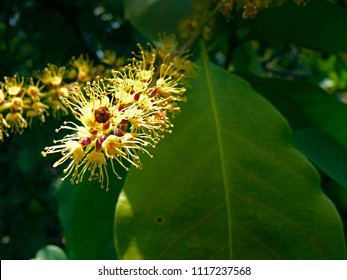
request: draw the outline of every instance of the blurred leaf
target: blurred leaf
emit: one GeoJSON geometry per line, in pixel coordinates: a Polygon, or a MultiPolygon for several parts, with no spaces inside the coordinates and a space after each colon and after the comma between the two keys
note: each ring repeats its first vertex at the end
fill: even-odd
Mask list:
{"type": "Polygon", "coordinates": [[[237,46],[237,48],[233,51],[232,60],[232,65],[235,69],[236,70],[240,72],[244,72],[253,74],[257,76],[261,76],[263,75],[263,71],[261,67],[260,62],[252,46],[251,42],[247,42],[237,46]]]}
{"type": "Polygon", "coordinates": [[[345,247],[341,221],[335,208],[319,187],[319,175],[303,156],[292,146],[290,130],[285,120],[272,106],[252,90],[250,86],[241,79],[213,65],[205,59],[200,66],[200,76],[193,81],[188,103],[182,106],[182,113],[175,120],[174,134],[168,136],[158,147],[152,160],[144,159],[144,170],[130,172],[118,201],[115,224],[116,232],[116,244],[120,258],[126,259],[345,259],[345,247]]]}
{"type": "Polygon", "coordinates": [[[125,15],[140,32],[149,39],[157,39],[158,33],[177,34],[178,25],[179,20],[189,15],[192,11],[191,0],[182,0],[178,1],[174,0],[149,0],[145,1],[141,0],[125,0],[124,3],[125,11],[125,15]]]}
{"type": "Polygon", "coordinates": [[[76,187],[61,181],[59,178],[55,183],[55,187],[57,190],[56,194],[56,198],[58,203],[58,213],[61,224],[63,228],[65,245],[66,251],[70,258],[72,258],[72,249],[70,245],[71,237],[71,219],[74,208],[75,197],[75,193],[76,187]]]}
{"type": "Polygon", "coordinates": [[[48,245],[38,251],[35,257],[35,260],[67,260],[67,257],[65,253],[62,249],[57,246],[53,245],[48,245]]]}
{"type": "MultiPolygon", "coordinates": [[[[346,222],[347,222],[347,189],[343,186],[342,186],[335,181],[334,180],[330,180],[325,184],[324,189],[324,191],[334,203],[339,211],[342,219],[346,222]]],[[[345,233],[347,233],[347,227],[345,227],[345,233]]],[[[347,244],[347,239],[346,242],[347,244]]]]}
{"type": "Polygon", "coordinates": [[[126,176],[125,170],[119,166],[118,174],[124,178],[120,181],[114,174],[110,165],[109,172],[110,182],[109,191],[100,188],[100,183],[94,180],[89,182],[86,177],[82,183],[75,185],[71,185],[69,180],[64,181],[60,186],[62,198],[60,199],[60,203],[59,211],[66,228],[69,230],[67,237],[67,243],[72,252],[72,259],[91,259],[95,260],[100,259],[116,259],[117,257],[113,240],[114,232],[113,226],[115,205],[126,176]],[[63,197],[70,194],[75,196],[68,204],[63,197]],[[68,188],[74,188],[73,192],[65,190],[68,188]],[[69,222],[69,226],[66,227],[66,222],[69,222]]]}
{"type": "Polygon", "coordinates": [[[267,9],[256,17],[257,18],[249,23],[252,25],[251,38],[264,42],[276,43],[279,42],[292,42],[303,46],[322,49],[330,51],[334,51],[347,52],[347,41],[345,38],[345,32],[347,28],[347,10],[337,5],[325,0],[315,0],[310,2],[305,6],[298,6],[292,1],[287,1],[284,5],[267,9]]]}
{"type": "Polygon", "coordinates": [[[346,170],[347,166],[347,152],[346,148],[339,143],[328,135],[318,130],[309,129],[305,129],[294,132],[293,137],[295,146],[308,157],[308,159],[332,178],[347,189],[347,174],[346,170]]]}
{"type": "Polygon", "coordinates": [[[347,147],[347,118],[347,106],[339,101],[333,96],[329,95],[315,84],[301,80],[295,80],[265,79],[249,76],[245,76],[255,89],[270,101],[287,119],[294,130],[310,127],[317,128],[327,133],[334,138],[347,147]]]}
{"type": "MultiPolygon", "coordinates": [[[[99,187],[99,183],[96,181],[90,181],[86,181],[77,186],[66,186],[68,187],[75,188],[75,198],[70,220],[70,240],[68,241],[71,247],[73,259],[82,259],[86,260],[91,259],[116,259],[116,254],[112,240],[113,236],[113,231],[112,222],[114,219],[114,209],[117,197],[118,186],[116,185],[111,188],[109,192],[107,192],[99,187]]],[[[64,184],[69,184],[64,182],[64,184]]]]}

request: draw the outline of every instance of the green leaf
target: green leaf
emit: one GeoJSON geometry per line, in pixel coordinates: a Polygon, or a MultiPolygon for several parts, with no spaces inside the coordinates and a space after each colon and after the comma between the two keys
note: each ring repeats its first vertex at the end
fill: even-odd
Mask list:
{"type": "Polygon", "coordinates": [[[329,95],[315,84],[301,80],[294,80],[266,79],[255,77],[245,76],[255,89],[270,101],[287,119],[294,130],[311,127],[318,128],[331,136],[347,147],[347,118],[347,106],[339,101],[333,96],[329,95]]]}
{"type": "Polygon", "coordinates": [[[246,42],[236,47],[232,55],[232,62],[231,64],[236,71],[240,72],[251,73],[257,76],[263,76],[263,70],[260,64],[260,62],[252,46],[251,42],[246,42]]]}
{"type": "Polygon", "coordinates": [[[118,180],[116,175],[112,171],[112,167],[108,168],[108,172],[110,179],[110,184],[109,191],[100,188],[100,183],[94,180],[89,182],[86,178],[82,183],[72,186],[68,180],[64,181],[59,187],[59,213],[66,233],[67,243],[73,259],[95,260],[98,259],[117,259],[117,255],[114,244],[114,230],[113,225],[115,216],[115,205],[120,191],[123,185],[126,174],[125,170],[121,167],[117,165],[116,172],[124,179],[118,180]]]}
{"type": "Polygon", "coordinates": [[[303,155],[292,146],[290,130],[286,121],[267,101],[260,96],[242,79],[208,62],[206,57],[199,66],[201,70],[198,78],[194,79],[187,103],[182,106],[182,113],[176,117],[174,131],[161,142],[154,153],[154,159],[143,159],[144,167],[143,171],[131,170],[117,204],[115,225],[116,233],[115,241],[120,259],[345,259],[345,247],[341,220],[331,201],[321,192],[319,176],[303,155]]]}
{"type": "Polygon", "coordinates": [[[113,238],[113,228],[112,224],[114,219],[114,211],[115,205],[120,188],[117,186],[117,182],[115,179],[115,184],[111,187],[109,193],[99,187],[100,183],[96,181],[88,182],[83,182],[81,186],[77,186],[75,197],[74,209],[72,213],[70,226],[72,245],[73,255],[74,259],[116,259],[116,253],[114,249],[113,238]]]}
{"type": "Polygon", "coordinates": [[[59,178],[57,181],[53,183],[53,187],[57,190],[56,194],[56,198],[58,203],[58,214],[60,222],[63,228],[65,243],[65,249],[69,257],[72,258],[72,249],[70,245],[71,237],[71,233],[70,229],[72,213],[74,209],[75,195],[75,191],[76,187],[61,181],[59,178]]]}
{"type": "MultiPolygon", "coordinates": [[[[339,212],[344,223],[345,225],[347,221],[347,189],[339,184],[334,180],[327,180],[324,187],[324,191],[327,195],[334,203],[339,212]]],[[[346,227],[344,228],[345,232],[345,236],[347,236],[347,229],[346,227]]],[[[347,241],[346,243],[346,248],[347,246],[347,241]]]]}
{"type": "MultiPolygon", "coordinates": [[[[339,212],[344,224],[347,220],[347,175],[346,171],[347,161],[347,151],[345,147],[325,133],[315,129],[303,129],[293,133],[294,145],[307,156],[319,169],[323,171],[322,177],[323,185],[323,189],[327,196],[332,200],[339,212]]],[[[345,235],[347,236],[347,230],[345,226],[345,235]]]]}
{"type": "Polygon", "coordinates": [[[177,34],[179,20],[189,15],[192,11],[191,1],[187,0],[182,0],[178,1],[174,0],[149,0],[145,1],[141,0],[124,0],[125,15],[137,29],[145,36],[152,40],[157,38],[158,33],[177,34]]]}
{"type": "Polygon", "coordinates": [[[252,28],[250,36],[252,38],[264,42],[276,43],[281,42],[292,42],[304,46],[323,49],[330,51],[347,52],[347,41],[345,37],[347,26],[347,10],[337,5],[325,0],[315,0],[310,2],[305,6],[298,6],[292,1],[288,1],[282,6],[267,9],[262,13],[257,16],[255,20],[251,22],[252,28]]]}
{"type": "Polygon", "coordinates": [[[335,140],[328,135],[318,130],[309,129],[305,129],[294,132],[293,137],[295,146],[308,157],[308,159],[312,162],[323,171],[332,178],[347,189],[347,174],[346,170],[347,166],[347,151],[345,147],[335,140]]]}
{"type": "Polygon", "coordinates": [[[36,254],[35,258],[33,259],[38,260],[67,260],[67,257],[65,253],[60,247],[53,245],[47,245],[39,250],[36,254]]]}

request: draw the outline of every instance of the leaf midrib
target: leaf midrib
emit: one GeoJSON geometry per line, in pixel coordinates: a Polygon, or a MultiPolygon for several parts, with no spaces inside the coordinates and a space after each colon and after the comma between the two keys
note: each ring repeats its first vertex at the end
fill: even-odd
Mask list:
{"type": "Polygon", "coordinates": [[[211,104],[213,117],[215,125],[216,134],[217,138],[219,155],[221,166],[223,186],[224,187],[226,204],[227,211],[228,225],[229,254],[229,259],[233,259],[232,246],[232,236],[231,219],[231,215],[230,202],[228,190],[228,181],[225,163],[224,152],[221,134],[221,126],[219,121],[219,117],[218,110],[216,102],[215,97],[214,87],[208,70],[208,64],[209,60],[205,43],[202,39],[201,42],[201,55],[204,73],[205,77],[211,104]]]}

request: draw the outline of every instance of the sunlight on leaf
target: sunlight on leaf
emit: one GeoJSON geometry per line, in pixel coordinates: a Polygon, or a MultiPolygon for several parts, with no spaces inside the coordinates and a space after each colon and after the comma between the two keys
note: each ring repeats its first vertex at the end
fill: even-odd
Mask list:
{"type": "Polygon", "coordinates": [[[117,205],[115,225],[116,233],[115,241],[120,258],[125,259],[328,259],[345,259],[345,251],[342,224],[336,209],[320,189],[319,176],[303,155],[293,148],[288,124],[278,112],[243,80],[208,62],[206,58],[199,63],[200,75],[192,83],[192,89],[181,114],[176,118],[174,132],[157,147],[154,160],[144,160],[144,171],[134,170],[129,174],[117,205]]]}

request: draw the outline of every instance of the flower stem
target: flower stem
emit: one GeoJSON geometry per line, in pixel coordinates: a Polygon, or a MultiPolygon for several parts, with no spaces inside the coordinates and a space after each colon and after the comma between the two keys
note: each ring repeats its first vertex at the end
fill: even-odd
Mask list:
{"type": "Polygon", "coordinates": [[[222,3],[220,3],[210,12],[208,13],[208,8],[207,6],[207,10],[204,14],[209,13],[206,15],[201,18],[203,19],[199,27],[192,36],[177,52],[177,54],[180,54],[187,50],[195,43],[202,33],[205,26],[215,15],[220,9],[222,5],[222,3]]]}

